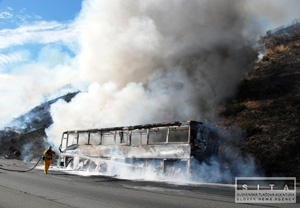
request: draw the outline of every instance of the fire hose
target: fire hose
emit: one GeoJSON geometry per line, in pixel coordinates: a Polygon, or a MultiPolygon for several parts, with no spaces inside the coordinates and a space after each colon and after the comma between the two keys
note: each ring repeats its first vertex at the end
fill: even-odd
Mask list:
{"type": "Polygon", "coordinates": [[[1,170],[9,171],[18,172],[27,172],[32,171],[35,167],[36,169],[36,167],[42,159],[42,157],[40,157],[36,164],[30,169],[26,170],[20,170],[8,169],[0,167],[1,170]]]}

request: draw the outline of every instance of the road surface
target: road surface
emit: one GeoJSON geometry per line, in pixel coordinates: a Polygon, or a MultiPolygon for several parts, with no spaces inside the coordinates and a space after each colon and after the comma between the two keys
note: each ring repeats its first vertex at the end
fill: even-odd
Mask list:
{"type": "MultiPolygon", "coordinates": [[[[225,208],[238,207],[282,207],[287,208],[300,207],[298,203],[296,204],[236,204],[234,201],[234,187],[213,185],[178,185],[154,182],[136,181],[122,180],[101,176],[83,177],[85,176],[71,175],[66,173],[50,170],[48,175],[43,174],[42,170],[36,169],[30,172],[23,173],[0,170],[0,207],[3,208],[42,208],[54,208],[72,207],[85,208],[101,207],[108,208],[157,208],[161,207],[166,208],[182,208],[219,207],[225,208]]],[[[299,195],[297,200],[299,203],[299,195]]]]}

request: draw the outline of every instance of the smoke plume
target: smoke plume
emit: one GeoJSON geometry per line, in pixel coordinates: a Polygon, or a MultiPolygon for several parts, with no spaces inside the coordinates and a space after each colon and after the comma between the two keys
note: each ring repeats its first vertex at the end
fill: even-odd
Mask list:
{"type": "MultiPolygon", "coordinates": [[[[264,0],[259,10],[255,10],[253,6],[259,4],[235,0],[224,1],[210,0],[192,1],[174,0],[130,1],[117,0],[113,1],[105,0],[100,1],[91,0],[83,2],[83,8],[75,23],[79,33],[80,51],[77,56],[80,72],[79,78],[89,83],[87,90],[79,94],[69,103],[62,101],[58,102],[52,106],[51,112],[54,123],[47,131],[47,135],[55,144],[59,145],[62,132],[66,130],[99,128],[111,126],[130,125],[179,120],[197,120],[207,123],[215,122],[216,118],[214,111],[216,106],[233,94],[237,85],[245,72],[246,66],[258,55],[255,51],[255,41],[262,30],[258,22],[257,16],[263,16],[264,11],[268,11],[264,0]]],[[[220,173],[220,162],[215,160],[210,167],[204,164],[198,168],[203,172],[203,181],[231,181],[232,172],[220,173]]],[[[252,175],[256,173],[254,161],[250,158],[246,161],[236,160],[238,175],[252,175]],[[246,166],[248,173],[242,173],[246,166]]],[[[237,152],[233,152],[227,159],[241,158],[237,152]]],[[[273,5],[273,9],[277,11],[277,7],[273,5]]],[[[272,15],[268,16],[273,19],[272,15]]]]}
{"type": "Polygon", "coordinates": [[[83,1],[83,7],[76,24],[80,32],[80,52],[77,57],[79,62],[80,72],[80,77],[90,84],[87,91],[79,95],[68,104],[62,101],[54,105],[51,112],[55,124],[49,129],[48,134],[52,139],[58,138],[62,131],[69,129],[96,128],[109,126],[141,124],[155,122],[193,119],[208,122],[214,121],[214,107],[234,92],[236,86],[244,72],[246,66],[256,53],[250,46],[253,33],[247,34],[247,29],[252,26],[252,22],[246,12],[242,1],[163,1],[92,1],[83,1]]]}

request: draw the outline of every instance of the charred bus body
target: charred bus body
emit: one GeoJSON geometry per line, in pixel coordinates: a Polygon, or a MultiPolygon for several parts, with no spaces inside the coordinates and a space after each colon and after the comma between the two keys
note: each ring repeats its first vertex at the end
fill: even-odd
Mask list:
{"type": "Polygon", "coordinates": [[[115,166],[125,166],[132,169],[143,169],[150,165],[154,165],[155,170],[166,173],[171,171],[172,173],[180,171],[185,171],[189,173],[193,168],[191,161],[197,161],[197,163],[208,162],[211,157],[217,155],[218,151],[218,135],[215,127],[209,126],[197,121],[186,121],[182,122],[160,123],[122,127],[69,131],[63,131],[60,148],[61,152],[60,157],[60,166],[65,168],[70,165],[74,169],[91,169],[105,173],[111,173],[115,166]]]}

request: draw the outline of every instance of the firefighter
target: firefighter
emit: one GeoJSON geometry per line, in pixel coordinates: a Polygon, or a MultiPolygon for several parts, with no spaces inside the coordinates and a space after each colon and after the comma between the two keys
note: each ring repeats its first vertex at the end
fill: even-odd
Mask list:
{"type": "Polygon", "coordinates": [[[49,148],[45,150],[43,154],[44,160],[44,173],[47,174],[49,168],[52,160],[52,156],[56,154],[55,151],[52,150],[52,146],[49,146],[49,148]]]}

